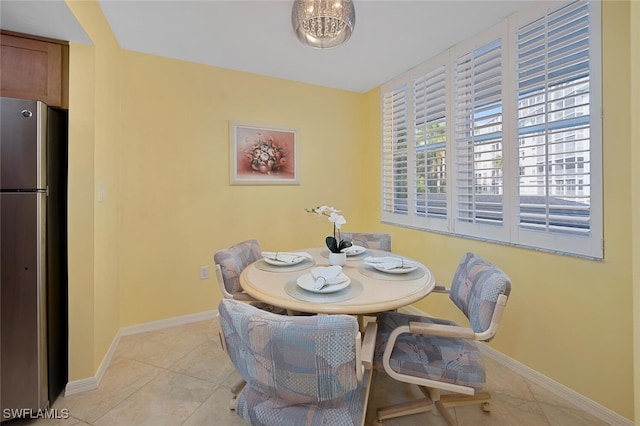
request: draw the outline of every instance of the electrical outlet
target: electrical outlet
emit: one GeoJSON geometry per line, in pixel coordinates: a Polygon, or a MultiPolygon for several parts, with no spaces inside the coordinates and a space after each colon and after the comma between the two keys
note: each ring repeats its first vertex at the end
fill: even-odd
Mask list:
{"type": "Polygon", "coordinates": [[[208,279],[209,277],[209,266],[201,266],[200,269],[200,278],[201,280],[208,279]]]}

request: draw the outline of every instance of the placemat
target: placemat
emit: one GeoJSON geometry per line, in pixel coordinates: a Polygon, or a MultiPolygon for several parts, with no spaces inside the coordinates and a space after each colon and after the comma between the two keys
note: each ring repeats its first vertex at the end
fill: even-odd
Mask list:
{"type": "Polygon", "coordinates": [[[363,263],[358,266],[358,271],[364,275],[371,278],[379,279],[387,281],[404,281],[418,279],[424,276],[426,272],[422,267],[418,267],[416,270],[409,272],[405,274],[397,274],[385,273],[380,271],[369,265],[363,263]]]}
{"type": "Polygon", "coordinates": [[[320,303],[332,303],[345,301],[357,297],[363,290],[363,284],[356,280],[351,279],[351,285],[345,289],[332,293],[314,293],[303,289],[298,286],[295,279],[286,283],[284,289],[287,294],[296,299],[309,302],[320,303]]]}
{"type": "MultiPolygon", "coordinates": [[[[369,251],[368,249],[363,252],[357,255],[351,256],[347,256],[347,261],[350,261],[361,260],[366,257],[370,255],[369,251]]],[[[321,251],[321,256],[325,258],[329,258],[329,251],[330,250],[326,249],[321,251]]]]}
{"type": "Polygon", "coordinates": [[[313,259],[305,258],[305,260],[297,264],[289,266],[278,266],[272,265],[266,262],[262,259],[257,260],[254,264],[256,268],[264,271],[271,272],[290,272],[303,270],[311,267],[315,265],[315,260],[313,259]]]}

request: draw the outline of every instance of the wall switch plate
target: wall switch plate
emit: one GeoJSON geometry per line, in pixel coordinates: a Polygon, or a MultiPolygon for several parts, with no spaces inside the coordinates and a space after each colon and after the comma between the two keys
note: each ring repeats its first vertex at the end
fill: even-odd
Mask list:
{"type": "Polygon", "coordinates": [[[201,266],[200,269],[200,278],[201,280],[208,279],[209,277],[209,266],[201,266]]]}
{"type": "Polygon", "coordinates": [[[98,186],[98,202],[104,202],[105,198],[105,187],[104,183],[99,183],[98,186]]]}

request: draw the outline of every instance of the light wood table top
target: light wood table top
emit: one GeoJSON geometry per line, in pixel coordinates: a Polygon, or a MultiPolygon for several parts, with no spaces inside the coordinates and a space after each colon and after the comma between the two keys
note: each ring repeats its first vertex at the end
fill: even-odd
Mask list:
{"type": "Polygon", "coordinates": [[[351,284],[345,289],[332,293],[313,293],[299,287],[295,282],[299,277],[310,273],[313,267],[328,266],[327,249],[313,248],[294,251],[304,251],[313,256],[313,260],[306,260],[301,264],[283,267],[270,265],[261,259],[248,266],[242,273],[240,279],[243,289],[255,299],[290,310],[322,314],[370,314],[399,308],[414,303],[429,294],[435,286],[435,279],[430,270],[419,262],[416,270],[406,274],[393,274],[381,272],[363,263],[363,259],[368,256],[391,256],[409,258],[393,253],[368,249],[364,254],[349,257],[343,271],[351,280],[351,284]]]}

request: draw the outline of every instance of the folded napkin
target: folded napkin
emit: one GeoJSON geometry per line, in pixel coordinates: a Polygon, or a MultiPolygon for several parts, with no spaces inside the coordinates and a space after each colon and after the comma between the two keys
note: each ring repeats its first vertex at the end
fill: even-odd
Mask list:
{"type": "Polygon", "coordinates": [[[303,252],[261,252],[262,256],[270,259],[280,261],[286,263],[294,263],[302,257],[312,259],[312,257],[309,253],[303,252]]]}
{"type": "Polygon", "coordinates": [[[391,270],[397,268],[406,268],[418,266],[416,262],[410,261],[402,258],[389,256],[385,257],[374,257],[370,256],[362,260],[364,263],[379,268],[386,270],[391,270]]]}
{"type": "Polygon", "coordinates": [[[342,267],[337,265],[326,267],[316,267],[311,269],[311,274],[315,282],[314,287],[315,290],[319,290],[326,285],[332,285],[339,284],[345,282],[348,278],[342,271],[342,267]]]}
{"type": "Polygon", "coordinates": [[[362,251],[364,247],[356,245],[353,245],[351,246],[343,249],[340,251],[349,254],[356,254],[362,251]]]}

